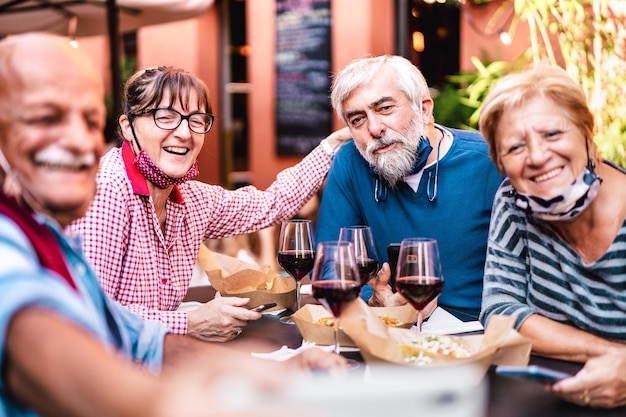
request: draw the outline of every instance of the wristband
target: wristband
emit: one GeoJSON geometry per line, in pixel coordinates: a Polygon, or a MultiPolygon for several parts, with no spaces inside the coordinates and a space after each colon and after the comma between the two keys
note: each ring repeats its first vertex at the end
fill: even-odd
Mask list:
{"type": "Polygon", "coordinates": [[[320,145],[327,155],[331,160],[334,158],[335,152],[333,148],[328,142],[326,139],[325,139],[320,142],[320,145]]]}

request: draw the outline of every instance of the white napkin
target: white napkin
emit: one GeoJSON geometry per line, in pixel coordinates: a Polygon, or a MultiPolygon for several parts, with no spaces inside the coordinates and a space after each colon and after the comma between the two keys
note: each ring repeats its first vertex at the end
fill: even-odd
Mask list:
{"type": "Polygon", "coordinates": [[[424,333],[437,334],[457,334],[485,330],[479,321],[464,322],[442,308],[438,306],[436,309],[426,322],[424,322],[422,327],[424,333]]]}
{"type": "Polygon", "coordinates": [[[265,311],[260,314],[264,315],[269,315],[276,316],[282,313],[287,309],[284,308],[282,309],[269,311],[265,311]]]}
{"type": "MultiPolygon", "coordinates": [[[[303,351],[311,348],[316,346],[314,342],[303,341],[301,346],[295,350],[284,345],[278,350],[273,352],[265,353],[257,353],[253,352],[250,354],[254,357],[265,359],[269,359],[279,361],[284,361],[289,359],[303,351]]],[[[320,348],[327,351],[332,351],[333,346],[318,346],[320,348]]]]}
{"type": "Polygon", "coordinates": [[[300,287],[300,294],[305,295],[312,295],[312,285],[310,284],[301,284],[300,287]]]}
{"type": "MultiPolygon", "coordinates": [[[[182,311],[190,312],[195,310],[204,304],[197,301],[189,301],[187,302],[182,302],[179,306],[177,310],[182,311]]],[[[278,309],[280,310],[265,311],[260,314],[267,315],[279,315],[287,309],[278,309]]],[[[215,297],[220,296],[218,292],[215,297]]]]}

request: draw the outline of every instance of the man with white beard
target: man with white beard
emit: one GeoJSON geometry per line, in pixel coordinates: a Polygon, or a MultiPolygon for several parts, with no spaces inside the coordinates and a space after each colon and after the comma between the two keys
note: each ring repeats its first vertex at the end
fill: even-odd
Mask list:
{"type": "MultiPolygon", "coordinates": [[[[333,81],[331,99],[334,109],[351,130],[353,141],[346,143],[337,153],[327,179],[318,220],[317,241],[338,239],[340,227],[356,225],[370,225],[373,234],[377,259],[382,264],[388,260],[387,246],[408,237],[428,237],[437,239],[445,278],[444,289],[438,300],[439,305],[463,320],[476,320],[480,311],[483,273],[491,208],[495,191],[503,179],[489,157],[487,145],[479,133],[448,128],[435,124],[433,116],[433,101],[423,75],[411,62],[402,57],[386,55],[354,61],[336,75],[333,81]]],[[[391,272],[385,263],[371,286],[364,287],[361,296],[373,306],[391,306],[405,303],[404,299],[387,285],[391,272]]],[[[432,312],[437,303],[433,302],[426,312],[432,312]]]]}

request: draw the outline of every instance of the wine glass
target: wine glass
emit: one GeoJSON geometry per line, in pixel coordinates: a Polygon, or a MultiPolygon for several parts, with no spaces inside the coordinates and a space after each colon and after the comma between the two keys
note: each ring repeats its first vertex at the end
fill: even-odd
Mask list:
{"type": "MultiPolygon", "coordinates": [[[[313,228],[312,221],[308,220],[295,219],[282,223],[279,241],[277,260],[280,265],[296,282],[296,311],[300,309],[300,281],[312,270],[315,255],[314,250],[313,228]]],[[[281,317],[280,322],[287,324],[294,324],[293,320],[289,317],[281,317]]]]}
{"type": "Polygon", "coordinates": [[[334,351],[339,355],[340,349],[339,339],[340,317],[342,313],[359,295],[361,286],[359,273],[352,243],[344,241],[319,242],[316,252],[315,262],[311,276],[312,288],[312,294],[335,318],[333,327],[334,335],[334,351]]]}
{"type": "Polygon", "coordinates": [[[444,281],[438,248],[437,241],[429,238],[408,238],[402,240],[399,255],[397,267],[397,276],[395,282],[396,290],[418,311],[417,322],[418,331],[422,333],[422,310],[442,292],[444,281]]]}
{"type": "Polygon", "coordinates": [[[379,267],[379,263],[376,256],[373,238],[371,228],[365,225],[343,227],[340,229],[339,240],[344,241],[352,242],[354,246],[356,260],[361,280],[361,286],[365,286],[371,278],[375,277],[379,267]]]}

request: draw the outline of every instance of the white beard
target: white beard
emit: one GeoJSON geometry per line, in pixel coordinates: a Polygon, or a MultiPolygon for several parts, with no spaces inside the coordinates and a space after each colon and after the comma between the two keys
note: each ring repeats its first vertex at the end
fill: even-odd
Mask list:
{"type": "Polygon", "coordinates": [[[373,167],[374,171],[392,187],[405,177],[410,174],[417,160],[417,151],[419,147],[420,139],[422,136],[426,137],[425,129],[420,117],[422,115],[416,115],[405,132],[399,133],[388,129],[381,137],[370,141],[365,149],[358,147],[359,151],[365,160],[373,167]],[[376,155],[375,151],[393,143],[398,143],[395,148],[384,153],[376,155]]]}

